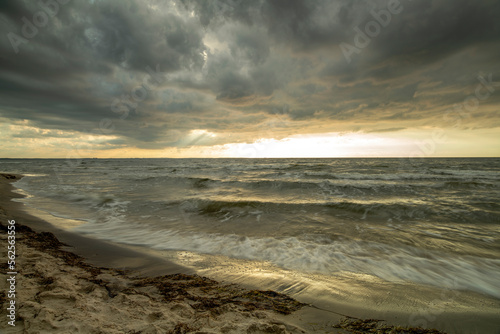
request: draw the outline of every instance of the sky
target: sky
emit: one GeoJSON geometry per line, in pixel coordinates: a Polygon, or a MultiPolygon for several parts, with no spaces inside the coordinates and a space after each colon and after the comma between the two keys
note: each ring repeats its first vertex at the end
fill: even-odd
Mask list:
{"type": "Polygon", "coordinates": [[[141,1],[137,0],[66,0],[20,1],[0,1],[0,158],[248,157],[500,157],[500,2],[495,0],[202,0],[141,1]]]}

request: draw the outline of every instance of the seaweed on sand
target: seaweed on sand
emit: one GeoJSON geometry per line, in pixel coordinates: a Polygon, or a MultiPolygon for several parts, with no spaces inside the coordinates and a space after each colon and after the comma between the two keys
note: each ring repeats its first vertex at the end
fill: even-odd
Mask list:
{"type": "Polygon", "coordinates": [[[290,297],[283,294],[272,291],[266,291],[254,290],[248,291],[233,285],[224,285],[208,278],[195,275],[175,274],[137,280],[135,287],[155,286],[166,301],[185,300],[190,300],[193,308],[202,311],[210,311],[215,314],[221,313],[220,307],[231,304],[242,307],[244,311],[263,310],[271,310],[283,314],[289,314],[301,308],[306,305],[297,301],[290,297]]]}
{"type": "MultiPolygon", "coordinates": [[[[53,233],[49,232],[35,232],[30,227],[20,224],[16,224],[16,228],[17,236],[20,240],[24,239],[25,243],[29,246],[49,254],[55,257],[63,259],[68,265],[79,267],[89,272],[95,276],[100,274],[102,268],[95,267],[86,263],[83,258],[71,252],[60,249],[67,245],[59,241],[53,233]]],[[[0,230],[4,230],[7,228],[2,224],[0,222],[0,230]]]]}
{"type": "Polygon", "coordinates": [[[446,334],[443,332],[439,331],[435,329],[428,329],[409,327],[393,326],[382,324],[383,320],[371,319],[343,318],[337,325],[333,326],[335,328],[342,329],[350,333],[359,333],[388,334],[446,334]]]}
{"type": "MultiPolygon", "coordinates": [[[[90,274],[90,277],[85,277],[88,281],[102,286],[108,290],[108,294],[111,294],[107,286],[107,282],[101,280],[97,281],[95,277],[102,273],[103,268],[96,267],[86,263],[83,258],[69,251],[66,251],[61,248],[67,245],[59,241],[53,233],[47,232],[37,232],[25,225],[20,224],[16,224],[16,238],[21,241],[29,247],[48,254],[56,258],[62,259],[67,265],[80,268],[84,270],[90,274]]],[[[27,278],[33,278],[43,287],[43,291],[51,290],[54,282],[54,278],[46,275],[36,269],[33,273],[20,273],[27,278]]],[[[0,230],[7,230],[6,226],[0,222],[0,230]]],[[[3,305],[3,300],[0,300],[0,305],[3,305]]]]}

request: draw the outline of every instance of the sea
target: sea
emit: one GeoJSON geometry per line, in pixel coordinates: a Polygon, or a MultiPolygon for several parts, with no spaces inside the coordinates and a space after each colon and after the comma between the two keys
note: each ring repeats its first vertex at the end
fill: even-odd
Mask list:
{"type": "MultiPolygon", "coordinates": [[[[65,229],[94,238],[155,251],[183,264],[209,272],[211,267],[225,263],[227,273],[233,267],[247,268],[245,276],[257,272],[279,272],[295,279],[294,289],[304,289],[319,276],[322,282],[348,277],[383,284],[409,284],[474,292],[486,298],[500,299],[500,158],[431,158],[419,159],[397,158],[337,159],[78,159],[0,159],[0,171],[27,175],[14,185],[26,197],[22,200],[28,207],[55,219],[65,229]],[[300,277],[309,277],[298,284],[300,277]]],[[[342,296],[342,286],[338,284],[334,294],[342,296]]]]}

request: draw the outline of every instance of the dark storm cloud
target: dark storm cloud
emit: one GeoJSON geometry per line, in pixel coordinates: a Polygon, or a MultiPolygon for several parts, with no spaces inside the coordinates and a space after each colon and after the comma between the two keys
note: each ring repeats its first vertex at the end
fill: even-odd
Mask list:
{"type": "MultiPolygon", "coordinates": [[[[436,1],[426,0],[418,1],[400,0],[398,6],[400,13],[392,16],[390,21],[360,54],[353,54],[354,61],[349,64],[339,53],[339,44],[343,42],[354,44],[355,32],[353,28],[358,27],[363,30],[366,23],[375,20],[372,12],[379,13],[387,11],[388,1],[258,1],[251,2],[239,1],[220,1],[216,11],[206,11],[206,4],[185,0],[185,5],[198,11],[201,24],[217,29],[223,20],[229,24],[236,22],[245,25],[250,29],[265,27],[269,44],[275,45],[289,52],[290,57],[309,57],[318,67],[318,55],[322,61],[329,64],[323,69],[313,69],[301,74],[294,68],[288,69],[298,75],[295,81],[313,78],[317,75],[325,81],[348,83],[358,83],[367,80],[378,83],[369,90],[355,90],[341,92],[334,90],[329,93],[332,98],[325,97],[325,92],[314,92],[308,102],[313,103],[318,101],[334,103],[334,97],[365,103],[361,99],[372,98],[371,105],[382,105],[390,102],[401,103],[415,102],[415,95],[422,80],[440,82],[448,81],[457,82],[457,70],[468,77],[461,88],[451,94],[455,102],[459,102],[467,88],[474,84],[485,60],[489,63],[488,70],[497,75],[499,67],[496,59],[500,34],[500,4],[495,1],[486,1],[479,3],[464,1],[436,1]],[[427,66],[440,62],[473,47],[478,49],[456,59],[453,67],[423,75],[427,66]],[[412,82],[404,84],[400,81],[410,77],[412,82]],[[329,50],[333,51],[330,58],[323,54],[329,50]]],[[[244,85],[240,84],[233,87],[244,97],[253,93],[248,82],[244,85]]],[[[338,114],[337,108],[330,108],[332,115],[338,114]]],[[[314,116],[309,109],[303,117],[314,116]]],[[[297,89],[284,89],[290,93],[296,93],[297,89]]],[[[265,93],[274,92],[274,87],[265,93]]],[[[294,96],[288,98],[293,101],[294,96]]]]}
{"type": "Polygon", "coordinates": [[[270,49],[265,32],[259,31],[255,31],[246,29],[242,29],[236,33],[234,37],[234,41],[231,45],[231,53],[234,57],[238,58],[242,57],[248,59],[254,65],[258,65],[264,63],[270,53],[270,49]]]}
{"type": "MultiPolygon", "coordinates": [[[[2,105],[1,116],[12,119],[29,120],[35,125],[44,128],[84,131],[97,127],[102,118],[119,119],[120,115],[112,111],[111,106],[113,100],[131,92],[134,87],[139,87],[147,73],[146,67],[159,68],[163,74],[183,69],[197,70],[202,66],[204,46],[201,31],[195,20],[172,14],[167,10],[164,14],[161,9],[151,9],[133,1],[98,1],[94,3],[80,1],[58,6],[58,12],[44,27],[38,27],[38,34],[26,43],[19,43],[17,55],[8,38],[3,38],[0,47],[2,56],[0,81],[2,105]]],[[[15,6],[2,4],[2,31],[12,32],[23,38],[23,17],[32,22],[34,13],[40,12],[41,8],[32,3],[17,2],[15,6]]],[[[180,109],[189,110],[190,101],[171,102],[166,108],[171,112],[181,112],[180,109]]],[[[140,131],[119,131],[125,126],[115,129],[124,136],[144,138],[140,131]]],[[[141,119],[132,109],[127,116],[128,120],[141,119]]],[[[152,132],[151,138],[157,139],[159,134],[152,132]]],[[[141,102],[146,105],[147,100],[141,102]]]]}
{"type": "MultiPolygon", "coordinates": [[[[406,128],[416,125],[436,124],[437,115],[472,94],[478,83],[477,76],[492,73],[494,81],[500,81],[500,19],[500,2],[492,0],[476,2],[461,0],[400,0],[397,5],[399,10],[368,44],[350,55],[349,63],[338,46],[345,42],[355,47],[356,27],[365,32],[366,23],[376,20],[373,13],[385,13],[391,0],[275,0],[271,1],[217,0],[208,1],[188,0],[171,1],[97,0],[60,3],[56,12],[31,38],[23,37],[24,18],[32,24],[36,13],[43,11],[37,1],[4,1],[0,3],[0,116],[16,125],[27,119],[30,126],[46,129],[85,132],[98,127],[103,118],[113,120],[111,146],[121,147],[124,143],[143,148],[195,145],[217,142],[208,138],[188,139],[191,130],[200,129],[223,133],[234,131],[248,134],[251,141],[251,131],[281,115],[294,134],[298,123],[306,133],[308,124],[322,123],[327,131],[346,130],[349,124],[364,122],[365,132],[406,128]],[[112,108],[126,98],[129,102],[121,104],[122,113],[112,108]],[[388,124],[370,127],[369,123],[381,120],[388,124]],[[131,96],[140,92],[146,95],[130,102],[131,96]],[[13,47],[10,33],[16,34],[17,46],[13,47]],[[139,89],[144,82],[149,86],[147,92],[139,89]],[[161,73],[151,79],[151,71],[161,73]]],[[[487,100],[481,101],[482,109],[470,117],[474,126],[495,126],[493,110],[499,102],[500,94],[492,94],[487,100]]],[[[30,132],[15,133],[17,137],[64,135],[56,132],[30,132]]]]}

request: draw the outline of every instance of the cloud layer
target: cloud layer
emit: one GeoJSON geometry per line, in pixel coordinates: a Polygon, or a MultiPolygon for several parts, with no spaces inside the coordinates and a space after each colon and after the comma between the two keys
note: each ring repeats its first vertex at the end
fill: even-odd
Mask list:
{"type": "Polygon", "coordinates": [[[492,0],[474,2],[462,0],[337,0],[296,0],[140,1],[136,0],[48,1],[5,1],[0,4],[0,118],[3,122],[1,138],[13,145],[21,140],[54,138],[43,145],[66,145],[59,138],[76,138],[96,150],[109,150],[129,147],[150,150],[249,142],[262,138],[281,139],[291,135],[336,132],[388,133],[433,127],[465,131],[500,127],[498,114],[500,83],[500,2],[492,0]],[[347,58],[340,45],[348,46],[347,58]]]}

